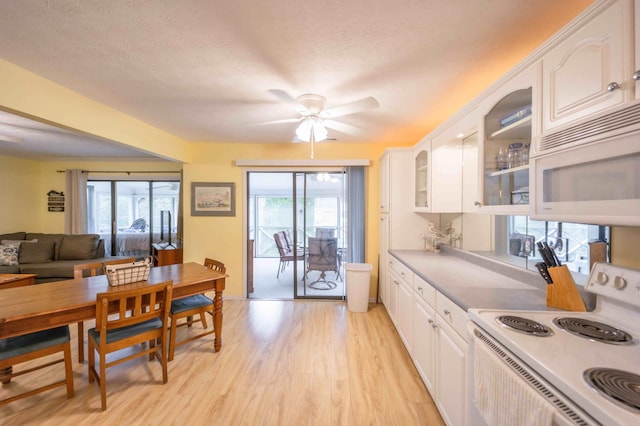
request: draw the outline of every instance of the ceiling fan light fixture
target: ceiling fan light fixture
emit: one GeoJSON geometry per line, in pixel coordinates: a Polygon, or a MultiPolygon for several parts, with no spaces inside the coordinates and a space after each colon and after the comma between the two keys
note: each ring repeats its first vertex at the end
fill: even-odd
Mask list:
{"type": "Polygon", "coordinates": [[[313,138],[313,141],[318,142],[327,139],[328,133],[321,120],[316,116],[311,115],[304,118],[296,130],[296,134],[297,138],[305,142],[310,142],[313,138]]]}

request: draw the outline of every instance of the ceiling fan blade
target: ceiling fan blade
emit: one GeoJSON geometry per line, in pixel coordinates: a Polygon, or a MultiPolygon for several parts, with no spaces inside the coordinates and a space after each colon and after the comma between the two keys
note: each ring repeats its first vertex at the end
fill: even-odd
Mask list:
{"type": "Polygon", "coordinates": [[[323,122],[324,126],[342,133],[352,135],[356,135],[360,134],[362,130],[360,128],[336,121],[335,120],[325,119],[323,122]]]}
{"type": "Polygon", "coordinates": [[[269,121],[261,122],[249,124],[250,126],[271,125],[276,124],[295,123],[299,122],[302,118],[292,118],[290,119],[273,120],[269,121]]]}
{"type": "Polygon", "coordinates": [[[300,113],[304,113],[307,112],[306,108],[296,99],[286,92],[282,90],[274,89],[270,89],[267,91],[285,103],[289,105],[296,111],[300,113]]]}
{"type": "Polygon", "coordinates": [[[351,114],[363,111],[364,110],[378,108],[379,104],[377,100],[372,97],[368,97],[357,101],[353,102],[325,110],[319,115],[323,118],[332,118],[351,114]]]}

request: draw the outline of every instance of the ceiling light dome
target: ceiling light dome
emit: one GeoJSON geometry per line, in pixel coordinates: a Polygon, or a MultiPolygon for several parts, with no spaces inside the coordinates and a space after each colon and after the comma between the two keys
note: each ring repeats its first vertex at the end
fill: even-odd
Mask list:
{"type": "Polygon", "coordinates": [[[296,130],[296,134],[297,138],[305,142],[315,141],[316,142],[321,141],[327,139],[328,134],[326,129],[323,124],[321,119],[314,115],[310,115],[304,118],[296,130]]]}

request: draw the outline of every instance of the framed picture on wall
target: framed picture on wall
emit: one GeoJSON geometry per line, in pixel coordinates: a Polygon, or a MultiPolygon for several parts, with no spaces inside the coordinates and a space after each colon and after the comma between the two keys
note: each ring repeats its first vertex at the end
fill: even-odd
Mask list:
{"type": "Polygon", "coordinates": [[[235,183],[229,182],[191,182],[191,216],[235,216],[235,183]]]}

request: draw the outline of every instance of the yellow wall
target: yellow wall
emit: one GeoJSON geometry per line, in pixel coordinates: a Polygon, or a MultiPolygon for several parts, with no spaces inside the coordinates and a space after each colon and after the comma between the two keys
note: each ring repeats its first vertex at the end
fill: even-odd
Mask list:
{"type": "Polygon", "coordinates": [[[42,232],[42,210],[46,204],[42,203],[47,191],[43,193],[39,162],[8,157],[0,155],[0,201],[0,234],[21,231],[42,232]]]}

